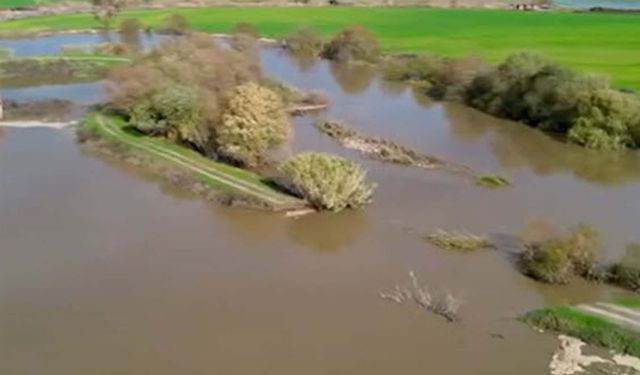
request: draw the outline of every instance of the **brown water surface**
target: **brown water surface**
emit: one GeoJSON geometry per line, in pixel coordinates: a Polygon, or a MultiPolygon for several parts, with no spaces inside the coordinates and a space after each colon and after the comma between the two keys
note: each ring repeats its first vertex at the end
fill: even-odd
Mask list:
{"type": "Polygon", "coordinates": [[[606,259],[620,255],[626,243],[639,240],[640,204],[640,168],[637,153],[599,154],[568,145],[521,125],[492,118],[458,105],[434,103],[407,87],[381,82],[371,72],[319,62],[296,62],[270,49],[261,52],[265,70],[301,87],[326,91],[333,102],[326,116],[344,120],[367,134],[384,136],[475,168],[509,175],[515,186],[496,190],[483,190],[454,175],[388,165],[362,159],[312,128],[313,118],[297,118],[292,150],[314,149],[342,153],[362,162],[379,185],[374,205],[362,211],[313,215],[291,220],[278,215],[220,207],[178,193],[125,167],[80,151],[70,130],[2,128],[0,135],[0,375],[138,374],[403,374],[407,373],[544,375],[557,341],[551,336],[538,334],[513,319],[530,308],[551,304],[590,301],[616,292],[608,288],[579,282],[567,287],[541,286],[518,274],[508,249],[458,255],[433,248],[420,238],[433,228],[464,229],[500,237],[517,232],[528,218],[541,215],[568,226],[584,220],[602,229],[606,259]],[[450,290],[464,300],[461,325],[451,324],[412,305],[396,305],[377,298],[378,289],[408,283],[411,269],[429,286],[450,290]]]}

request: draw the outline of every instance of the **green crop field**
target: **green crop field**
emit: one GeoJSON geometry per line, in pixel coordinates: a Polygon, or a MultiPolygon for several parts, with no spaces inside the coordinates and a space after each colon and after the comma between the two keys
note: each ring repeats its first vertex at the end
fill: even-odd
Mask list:
{"type": "MultiPolygon", "coordinates": [[[[53,4],[57,2],[62,2],[65,0],[0,0],[0,9],[5,8],[24,7],[28,7],[32,6],[39,5],[53,4]]],[[[81,1],[83,0],[78,0],[81,1]]]]}
{"type": "MultiPolygon", "coordinates": [[[[252,8],[230,8],[179,9],[174,11],[184,15],[194,27],[205,31],[226,32],[237,22],[251,22],[266,36],[280,36],[300,26],[311,26],[326,36],[349,24],[362,24],[375,32],[385,50],[392,52],[430,52],[452,56],[474,54],[495,62],[516,51],[529,50],[539,51],[556,61],[586,72],[600,73],[609,76],[616,86],[640,90],[640,15],[622,14],[555,12],[520,12],[504,10],[437,9],[419,8],[302,7],[278,8],[264,7],[252,8]]],[[[74,14],[70,15],[39,17],[0,23],[0,33],[41,29],[64,29],[93,27],[97,26],[91,15],[74,14]]],[[[123,17],[136,17],[149,26],[157,26],[170,10],[139,10],[127,12],[123,17]]]]}

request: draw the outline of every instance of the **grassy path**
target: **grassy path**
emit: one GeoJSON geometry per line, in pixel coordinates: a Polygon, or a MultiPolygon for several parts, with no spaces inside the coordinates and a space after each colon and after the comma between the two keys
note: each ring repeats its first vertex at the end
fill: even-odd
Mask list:
{"type": "MultiPolygon", "coordinates": [[[[519,12],[504,10],[410,8],[315,7],[230,7],[216,8],[133,10],[125,12],[120,19],[136,17],[146,26],[155,27],[161,24],[164,17],[173,12],[183,14],[194,28],[209,32],[228,32],[236,22],[248,22],[254,24],[263,36],[279,37],[301,26],[311,26],[326,37],[348,24],[361,24],[369,28],[376,34],[385,50],[391,52],[430,52],[451,56],[478,55],[492,62],[498,61],[511,53],[524,50],[538,51],[558,62],[586,72],[602,73],[610,77],[616,86],[640,89],[640,15],[628,14],[577,13],[556,11],[548,12],[519,12]]],[[[0,33],[18,33],[33,30],[61,30],[95,28],[99,26],[90,14],[65,14],[0,22],[0,33]]]]}
{"type": "Polygon", "coordinates": [[[204,158],[195,153],[175,145],[170,145],[163,141],[142,136],[134,136],[124,131],[122,124],[117,124],[115,120],[98,114],[89,115],[88,121],[93,128],[100,133],[118,142],[173,163],[194,173],[205,181],[223,190],[241,193],[257,199],[266,203],[276,211],[292,210],[306,207],[306,202],[273,189],[263,182],[260,177],[250,172],[212,161],[204,158]]]}

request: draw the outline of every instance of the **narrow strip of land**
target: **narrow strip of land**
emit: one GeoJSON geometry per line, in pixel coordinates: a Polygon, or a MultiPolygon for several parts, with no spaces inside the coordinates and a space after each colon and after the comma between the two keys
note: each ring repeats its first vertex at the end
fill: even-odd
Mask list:
{"type": "MultiPolygon", "coordinates": [[[[253,181],[241,178],[229,172],[232,167],[223,165],[212,161],[201,162],[163,146],[158,142],[145,141],[142,137],[134,137],[126,133],[107,118],[101,115],[97,115],[95,124],[99,127],[101,132],[118,142],[171,162],[196,174],[212,180],[230,189],[255,198],[266,203],[276,211],[284,211],[304,208],[308,205],[304,201],[269,188],[260,181],[258,176],[250,176],[253,181]]],[[[247,171],[241,171],[249,177],[247,171]]]]}

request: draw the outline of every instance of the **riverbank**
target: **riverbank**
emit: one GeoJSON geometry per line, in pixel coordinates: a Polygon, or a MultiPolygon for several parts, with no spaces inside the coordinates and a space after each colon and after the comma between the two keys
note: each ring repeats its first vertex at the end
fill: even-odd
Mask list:
{"type": "MultiPolygon", "coordinates": [[[[237,22],[253,23],[262,36],[281,37],[301,26],[310,26],[327,38],[346,24],[358,23],[372,30],[378,36],[385,52],[408,53],[430,52],[450,56],[476,55],[495,63],[515,51],[530,50],[541,52],[555,61],[585,72],[600,73],[609,76],[617,87],[640,89],[640,83],[634,58],[628,51],[636,48],[636,37],[640,29],[636,15],[558,12],[519,12],[502,10],[406,8],[297,8],[240,7],[236,8],[217,8],[133,10],[122,13],[120,19],[137,18],[147,27],[158,27],[165,16],[173,12],[181,13],[196,30],[219,33],[229,32],[237,22]]],[[[91,14],[64,14],[7,21],[0,24],[0,35],[51,30],[59,31],[98,27],[91,14]]]]}
{"type": "Polygon", "coordinates": [[[636,305],[630,306],[626,303],[600,303],[571,306],[558,306],[531,311],[522,317],[522,321],[534,327],[552,332],[565,334],[576,337],[590,344],[610,349],[626,354],[640,356],[640,313],[637,309],[637,298],[636,305]]]}
{"type": "MultiPolygon", "coordinates": [[[[128,127],[127,123],[119,118],[95,113],[91,113],[84,119],[81,130],[89,132],[89,136],[85,135],[81,137],[81,142],[94,137],[116,143],[119,148],[124,147],[124,151],[132,151],[145,154],[153,159],[160,159],[188,172],[192,177],[191,184],[198,182],[203,183],[223,194],[215,198],[231,204],[235,204],[274,211],[295,211],[308,208],[306,202],[277,190],[264,178],[252,172],[207,159],[191,150],[159,139],[145,136],[128,127]]],[[[145,167],[152,171],[159,171],[145,163],[145,167]]],[[[98,145],[92,149],[100,151],[102,145],[98,145]]],[[[202,186],[198,185],[196,189],[202,190],[202,186]]]]}

